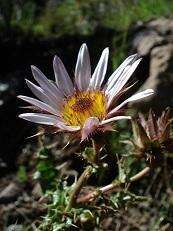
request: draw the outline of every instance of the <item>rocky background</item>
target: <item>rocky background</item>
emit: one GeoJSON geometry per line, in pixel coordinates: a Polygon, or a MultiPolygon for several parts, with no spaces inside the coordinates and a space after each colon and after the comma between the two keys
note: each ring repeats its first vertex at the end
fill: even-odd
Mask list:
{"type": "Polygon", "coordinates": [[[133,36],[132,43],[132,50],[142,55],[145,63],[146,73],[145,77],[142,72],[138,79],[143,81],[142,89],[150,88],[154,89],[156,93],[150,101],[148,105],[158,110],[163,110],[165,107],[173,105],[173,94],[172,90],[173,82],[173,20],[169,19],[161,18],[162,19],[153,20],[145,24],[139,26],[133,36]]]}

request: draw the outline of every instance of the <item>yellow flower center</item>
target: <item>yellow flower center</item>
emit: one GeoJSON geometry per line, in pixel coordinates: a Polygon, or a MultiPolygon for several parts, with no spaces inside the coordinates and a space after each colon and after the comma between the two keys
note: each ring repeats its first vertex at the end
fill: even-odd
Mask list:
{"type": "Polygon", "coordinates": [[[68,125],[75,126],[83,126],[86,120],[90,117],[96,117],[100,119],[101,120],[105,117],[106,113],[106,97],[104,93],[100,91],[89,91],[85,92],[76,92],[73,96],[68,99],[67,100],[63,106],[62,112],[62,116],[64,120],[68,125]]]}

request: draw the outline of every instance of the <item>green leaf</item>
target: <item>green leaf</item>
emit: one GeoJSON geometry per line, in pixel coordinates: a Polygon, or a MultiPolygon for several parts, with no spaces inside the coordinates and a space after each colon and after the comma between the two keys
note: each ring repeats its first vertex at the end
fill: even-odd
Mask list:
{"type": "Polygon", "coordinates": [[[22,165],[21,167],[20,165],[17,173],[17,176],[20,182],[25,183],[26,182],[28,178],[25,166],[22,165]]]}

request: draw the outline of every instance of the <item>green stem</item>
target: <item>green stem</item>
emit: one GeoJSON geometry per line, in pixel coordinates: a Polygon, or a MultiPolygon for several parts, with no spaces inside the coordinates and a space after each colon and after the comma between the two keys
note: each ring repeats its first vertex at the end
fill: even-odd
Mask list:
{"type": "Polygon", "coordinates": [[[69,203],[66,208],[65,210],[66,212],[70,209],[75,206],[77,197],[78,197],[79,192],[80,194],[81,189],[91,175],[92,174],[92,170],[93,170],[92,166],[87,166],[83,173],[81,175],[76,183],[76,185],[75,185],[73,190],[70,196],[69,203]]]}
{"type": "MultiPolygon", "coordinates": [[[[117,181],[103,187],[102,187],[99,189],[95,191],[90,193],[84,197],[79,199],[77,202],[80,203],[85,203],[93,200],[98,196],[99,196],[100,192],[102,194],[107,193],[124,184],[124,183],[117,181]]],[[[130,178],[128,183],[131,183],[137,181],[141,179],[145,176],[150,172],[152,168],[150,167],[145,167],[144,169],[132,177],[130,178]]]]}
{"type": "Polygon", "coordinates": [[[92,144],[94,152],[94,163],[97,165],[99,165],[100,161],[99,152],[99,146],[97,142],[93,139],[92,140],[92,144]]]}

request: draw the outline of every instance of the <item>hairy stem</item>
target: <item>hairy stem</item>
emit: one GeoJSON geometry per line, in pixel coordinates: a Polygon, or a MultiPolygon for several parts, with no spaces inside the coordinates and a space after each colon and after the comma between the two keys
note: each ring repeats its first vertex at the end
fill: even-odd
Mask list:
{"type": "Polygon", "coordinates": [[[71,208],[75,206],[77,197],[80,192],[81,189],[92,173],[92,166],[87,166],[87,167],[81,175],[78,180],[70,196],[69,203],[66,208],[65,211],[67,211],[71,208]]]}
{"type": "MultiPolygon", "coordinates": [[[[83,203],[88,202],[93,200],[101,193],[106,193],[113,190],[117,187],[123,185],[124,183],[118,181],[114,183],[114,182],[95,191],[90,193],[84,197],[82,198],[80,198],[76,201],[79,203],[83,203]]],[[[151,171],[151,167],[145,167],[144,169],[132,177],[130,178],[128,183],[134,182],[139,180],[145,176],[151,171]]]]}

